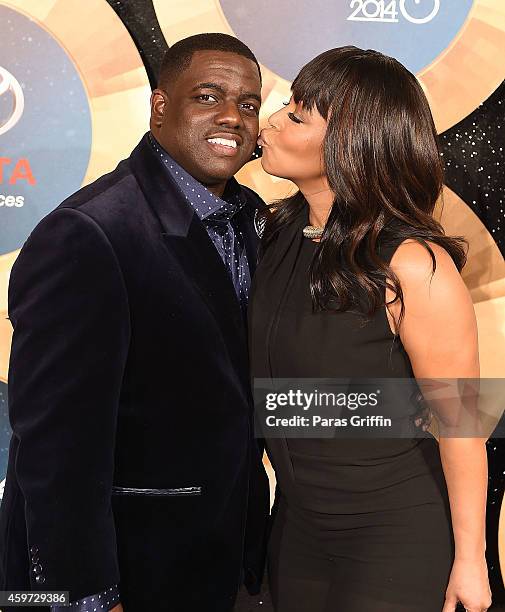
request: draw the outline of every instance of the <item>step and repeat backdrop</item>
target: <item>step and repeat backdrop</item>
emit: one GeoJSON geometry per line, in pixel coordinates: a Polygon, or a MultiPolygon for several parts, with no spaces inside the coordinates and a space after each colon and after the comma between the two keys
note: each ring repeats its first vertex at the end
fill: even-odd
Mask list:
{"type": "MultiPolygon", "coordinates": [[[[253,49],[263,67],[263,93],[262,122],[290,96],[290,82],[303,64],[323,50],[347,44],[376,49],[398,58],[417,76],[428,96],[439,132],[447,171],[444,204],[437,213],[448,233],[463,235],[470,241],[469,261],[462,274],[473,298],[479,326],[482,376],[505,378],[505,139],[505,3],[501,0],[300,0],[295,5],[288,0],[71,0],[0,0],[0,497],[5,472],[10,434],[7,405],[8,361],[12,334],[7,311],[7,290],[10,271],[21,246],[38,221],[74,191],[115,167],[119,160],[126,157],[148,127],[150,93],[165,48],[183,37],[202,32],[225,32],[239,37],[253,49]]],[[[505,439],[492,437],[487,443],[490,469],[488,509],[488,558],[496,602],[500,598],[505,572],[505,512],[502,508],[505,477],[505,439]]],[[[289,194],[293,186],[263,173],[258,159],[243,167],[238,178],[269,200],[289,194]]]]}

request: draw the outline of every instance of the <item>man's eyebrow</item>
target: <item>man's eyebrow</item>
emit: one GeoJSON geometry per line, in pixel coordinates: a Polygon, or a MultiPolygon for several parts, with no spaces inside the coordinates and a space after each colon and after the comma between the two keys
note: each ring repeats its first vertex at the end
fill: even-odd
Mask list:
{"type": "Polygon", "coordinates": [[[223,94],[225,94],[226,93],[223,87],[218,84],[209,82],[203,82],[205,83],[200,83],[193,87],[192,91],[194,91],[198,89],[214,89],[218,91],[223,94]]]}
{"type": "MultiPolygon", "coordinates": [[[[193,91],[200,89],[213,89],[226,96],[226,90],[220,85],[216,83],[208,82],[204,82],[196,85],[192,90],[193,91]]],[[[239,100],[250,99],[255,99],[261,104],[262,101],[260,96],[258,94],[251,92],[245,92],[239,96],[239,100]]]]}

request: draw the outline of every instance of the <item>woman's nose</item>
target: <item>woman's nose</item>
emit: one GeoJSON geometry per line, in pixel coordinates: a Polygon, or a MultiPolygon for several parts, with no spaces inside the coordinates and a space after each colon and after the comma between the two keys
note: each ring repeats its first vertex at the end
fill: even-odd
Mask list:
{"type": "Polygon", "coordinates": [[[281,108],[279,111],[277,111],[271,115],[270,116],[267,121],[270,128],[278,129],[279,121],[279,115],[282,110],[281,108]]]}

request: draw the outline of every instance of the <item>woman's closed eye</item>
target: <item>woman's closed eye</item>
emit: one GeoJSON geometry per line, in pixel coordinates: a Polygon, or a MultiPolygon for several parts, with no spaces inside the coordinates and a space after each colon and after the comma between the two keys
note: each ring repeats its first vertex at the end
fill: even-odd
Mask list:
{"type": "Polygon", "coordinates": [[[294,122],[298,124],[304,123],[302,121],[302,120],[297,117],[294,113],[290,112],[288,114],[289,119],[294,122]]]}
{"type": "MultiPolygon", "coordinates": [[[[292,112],[288,112],[287,114],[290,120],[298,124],[303,123],[303,121],[296,115],[292,112]]],[[[282,102],[283,106],[289,106],[291,102],[291,100],[287,101],[284,101],[282,102]]]]}

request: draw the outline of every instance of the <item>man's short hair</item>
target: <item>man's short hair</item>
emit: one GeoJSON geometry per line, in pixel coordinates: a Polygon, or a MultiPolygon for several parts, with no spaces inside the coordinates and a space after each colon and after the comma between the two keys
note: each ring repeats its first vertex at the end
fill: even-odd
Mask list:
{"type": "Polygon", "coordinates": [[[261,70],[258,62],[255,56],[248,46],[241,41],[234,37],[223,33],[205,33],[191,36],[177,42],[167,50],[164,56],[160,70],[158,80],[158,86],[161,88],[166,88],[178,78],[180,74],[190,66],[194,53],[198,51],[217,51],[235,53],[253,61],[257,66],[261,82],[261,70]]]}

